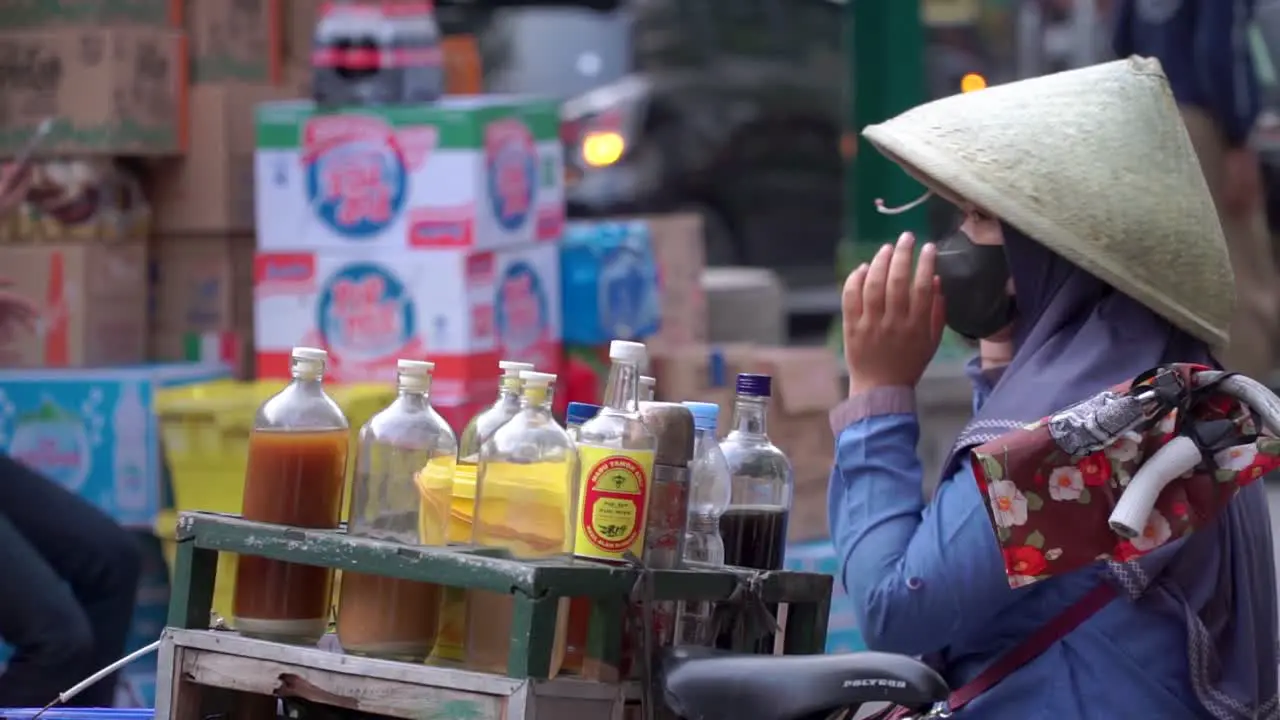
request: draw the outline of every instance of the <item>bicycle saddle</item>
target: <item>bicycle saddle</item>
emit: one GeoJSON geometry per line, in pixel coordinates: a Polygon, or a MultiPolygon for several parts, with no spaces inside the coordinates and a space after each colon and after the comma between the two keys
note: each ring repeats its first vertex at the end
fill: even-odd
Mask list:
{"type": "Polygon", "coordinates": [[[942,677],[927,665],[906,656],[872,652],[850,654],[779,656],[737,654],[698,647],[677,647],[664,652],[661,665],[663,694],[668,707],[685,720],[802,720],[825,717],[834,711],[873,702],[888,702],[921,713],[947,698],[950,691],[942,677]]]}

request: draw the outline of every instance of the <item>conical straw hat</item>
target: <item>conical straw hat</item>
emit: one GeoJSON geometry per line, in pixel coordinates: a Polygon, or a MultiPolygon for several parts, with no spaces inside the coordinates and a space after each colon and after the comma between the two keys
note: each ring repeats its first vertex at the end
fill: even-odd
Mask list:
{"type": "Polygon", "coordinates": [[[1181,328],[1215,347],[1225,344],[1235,295],[1234,282],[1221,226],[1203,174],[1158,60],[1131,58],[953,96],[914,108],[888,121],[865,128],[866,139],[928,187],[963,208],[975,208],[1007,222],[1075,264],[1147,306],[1181,328]]]}

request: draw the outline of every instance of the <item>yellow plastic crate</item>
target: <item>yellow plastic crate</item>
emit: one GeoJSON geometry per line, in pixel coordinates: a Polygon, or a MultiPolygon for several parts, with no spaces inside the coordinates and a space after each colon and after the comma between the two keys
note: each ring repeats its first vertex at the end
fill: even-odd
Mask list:
{"type": "MultiPolygon", "coordinates": [[[[156,408],[166,456],[171,471],[175,511],[198,510],[231,513],[241,512],[249,435],[258,406],[283,386],[279,381],[242,382],[222,380],[165,389],[158,394],[156,408]]],[[[328,386],[326,390],[342,409],[351,425],[353,453],[357,432],[371,417],[389,404],[395,396],[395,388],[389,384],[350,384],[328,386]]],[[[220,555],[214,610],[229,620],[234,586],[235,556],[224,553],[220,555]]],[[[174,514],[161,513],[155,530],[163,542],[171,573],[174,554],[174,514]]],[[[349,495],[350,469],[346,491],[349,495]]],[[[346,504],[344,500],[343,520],[346,516],[346,504]]]]}

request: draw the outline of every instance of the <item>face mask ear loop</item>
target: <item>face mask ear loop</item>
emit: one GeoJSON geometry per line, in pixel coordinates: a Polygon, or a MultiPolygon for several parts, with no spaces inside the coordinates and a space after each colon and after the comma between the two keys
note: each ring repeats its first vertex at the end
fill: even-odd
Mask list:
{"type": "Polygon", "coordinates": [[[918,207],[928,200],[933,194],[933,190],[928,190],[923,195],[912,201],[904,205],[894,208],[887,207],[884,200],[880,198],[875,199],[875,205],[878,212],[887,215],[899,215],[914,209],[918,207]]]}

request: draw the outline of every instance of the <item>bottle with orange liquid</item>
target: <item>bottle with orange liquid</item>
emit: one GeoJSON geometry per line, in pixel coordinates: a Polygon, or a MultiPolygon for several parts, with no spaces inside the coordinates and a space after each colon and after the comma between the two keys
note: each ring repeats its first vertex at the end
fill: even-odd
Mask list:
{"type": "MultiPolygon", "coordinates": [[[[328,354],[319,348],[295,347],[291,359],[292,383],[260,406],[250,435],[242,514],[245,519],[303,528],[332,529],[338,527],[349,446],[348,422],[338,405],[326,394],[322,383],[328,354]]],[[[247,556],[238,559],[233,610],[234,627],[244,634],[283,642],[314,643],[324,634],[328,624],[333,574],[330,569],[247,556]]]]}
{"type": "MultiPolygon", "coordinates": [[[[445,420],[431,406],[429,396],[434,363],[401,359],[398,363],[398,396],[387,408],[372,417],[359,432],[348,527],[348,534],[409,545],[445,546],[458,441],[445,420]]],[[[347,571],[343,576],[338,604],[337,636],[347,653],[419,662],[426,658],[434,646],[441,593],[441,586],[347,571]]]]}
{"type": "MultiPolygon", "coordinates": [[[[495,432],[481,447],[472,540],[478,546],[506,548],[515,558],[528,559],[570,555],[573,550],[573,493],[577,472],[577,447],[565,429],[556,422],[551,411],[554,375],[525,370],[520,375],[524,383],[520,412],[495,432]]],[[[471,669],[501,673],[506,669],[512,631],[513,600],[510,595],[474,590],[468,592],[466,664],[471,669]]],[[[568,615],[568,599],[560,603],[551,675],[557,674],[563,661],[568,615]]]]}
{"type": "MultiPolygon", "coordinates": [[[[472,540],[472,525],[476,492],[476,480],[481,446],[495,431],[519,412],[522,386],[520,372],[535,369],[531,363],[503,360],[498,363],[501,373],[496,401],[469,421],[459,439],[458,461],[455,471],[453,489],[453,507],[448,542],[458,544],[469,544],[472,540]]],[[[463,663],[466,626],[467,591],[459,588],[444,588],[439,618],[439,626],[435,647],[429,659],[432,664],[453,665],[463,663]]]]}

